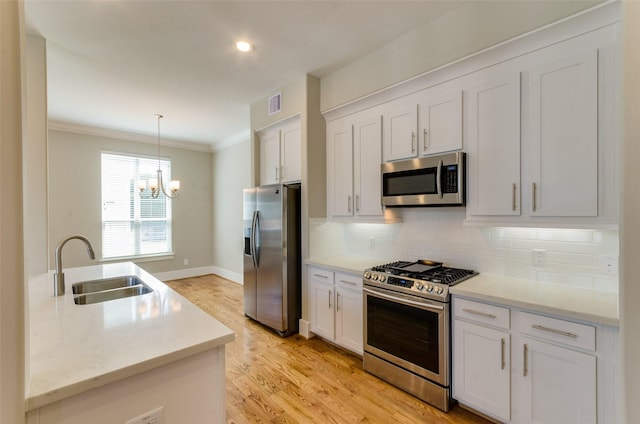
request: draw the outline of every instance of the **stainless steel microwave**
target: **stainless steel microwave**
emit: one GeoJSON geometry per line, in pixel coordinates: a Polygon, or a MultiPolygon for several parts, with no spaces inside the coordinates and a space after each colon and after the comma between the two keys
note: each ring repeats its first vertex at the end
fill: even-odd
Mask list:
{"type": "Polygon", "coordinates": [[[382,164],[382,181],[383,205],[390,207],[428,206],[465,206],[465,170],[466,154],[462,152],[451,153],[386,163],[382,164]]]}

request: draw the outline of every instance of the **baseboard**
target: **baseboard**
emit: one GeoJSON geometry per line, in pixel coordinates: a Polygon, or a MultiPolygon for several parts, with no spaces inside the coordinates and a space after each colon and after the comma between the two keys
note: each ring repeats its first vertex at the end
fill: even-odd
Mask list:
{"type": "Polygon", "coordinates": [[[215,266],[210,267],[213,269],[212,273],[229,280],[238,284],[243,285],[243,274],[237,273],[215,266]]]}
{"type": "Polygon", "coordinates": [[[156,273],[152,274],[157,278],[162,281],[167,281],[186,278],[194,277],[202,275],[212,274],[216,274],[215,267],[211,266],[202,267],[185,269],[156,273]]]}
{"type": "Polygon", "coordinates": [[[205,267],[191,268],[152,274],[161,281],[167,281],[193,277],[210,274],[215,274],[231,281],[243,285],[243,278],[242,274],[237,273],[214,266],[207,266],[205,267]]]}
{"type": "Polygon", "coordinates": [[[309,321],[300,318],[299,323],[299,334],[307,339],[309,339],[315,336],[315,335],[311,333],[310,329],[310,325],[309,321]]]}

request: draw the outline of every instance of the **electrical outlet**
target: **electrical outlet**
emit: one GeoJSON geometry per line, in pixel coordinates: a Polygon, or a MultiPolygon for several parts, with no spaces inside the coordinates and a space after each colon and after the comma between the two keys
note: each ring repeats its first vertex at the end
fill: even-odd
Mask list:
{"type": "Polygon", "coordinates": [[[129,420],[124,424],[164,424],[164,407],[160,407],[139,416],[135,418],[129,420]]]}
{"type": "Polygon", "coordinates": [[[618,256],[601,256],[601,268],[603,273],[609,275],[616,275],[618,272],[618,256]]]}
{"type": "Polygon", "coordinates": [[[376,240],[375,237],[370,237],[369,240],[369,248],[371,249],[375,249],[376,244],[376,240]]]}
{"type": "Polygon", "coordinates": [[[532,252],[532,264],[535,266],[541,266],[545,264],[546,258],[546,250],[542,249],[533,249],[532,252]]]}
{"type": "Polygon", "coordinates": [[[183,264],[183,265],[187,266],[189,263],[189,259],[184,259],[183,264]]]}

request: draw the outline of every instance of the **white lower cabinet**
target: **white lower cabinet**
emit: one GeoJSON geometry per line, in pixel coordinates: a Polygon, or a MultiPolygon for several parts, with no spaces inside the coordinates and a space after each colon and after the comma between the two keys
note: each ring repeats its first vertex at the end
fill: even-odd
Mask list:
{"type": "Polygon", "coordinates": [[[359,354],[363,353],[363,309],[362,276],[341,273],[314,267],[308,267],[308,274],[309,312],[310,330],[317,335],[359,354]]]}
{"type": "Polygon", "coordinates": [[[519,378],[521,387],[521,423],[568,424],[597,424],[596,404],[596,356],[527,337],[521,337],[521,347],[524,366],[519,378]]]}
{"type": "Polygon", "coordinates": [[[601,378],[597,368],[610,370],[614,369],[617,338],[611,339],[610,329],[596,324],[582,323],[524,311],[517,308],[485,303],[453,296],[453,397],[462,404],[500,422],[524,424],[588,424],[617,422],[615,415],[607,405],[607,392],[615,387],[615,378],[601,378]],[[599,333],[601,342],[596,350],[596,337],[599,333]]]}

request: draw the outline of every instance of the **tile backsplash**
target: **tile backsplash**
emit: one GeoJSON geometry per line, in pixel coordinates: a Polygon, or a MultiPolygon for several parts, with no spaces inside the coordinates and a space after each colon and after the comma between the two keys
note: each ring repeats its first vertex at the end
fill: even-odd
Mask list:
{"type": "Polygon", "coordinates": [[[373,224],[339,223],[316,220],[310,220],[310,236],[311,258],[346,255],[380,258],[381,262],[396,260],[432,259],[442,261],[451,266],[472,269],[484,273],[614,292],[618,292],[618,232],[609,230],[592,230],[463,226],[465,212],[463,208],[448,208],[444,209],[403,209],[403,224],[373,224]],[[542,261],[534,263],[534,253],[538,253],[542,261]]]}

